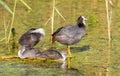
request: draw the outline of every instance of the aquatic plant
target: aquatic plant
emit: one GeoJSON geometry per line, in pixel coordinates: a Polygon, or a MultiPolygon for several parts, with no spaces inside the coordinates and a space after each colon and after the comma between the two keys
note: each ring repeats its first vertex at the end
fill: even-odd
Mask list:
{"type": "Polygon", "coordinates": [[[4,7],[5,7],[5,8],[9,13],[13,14],[13,13],[9,6],[2,0],[0,0],[0,4],[4,7]]]}
{"type": "Polygon", "coordinates": [[[13,28],[11,29],[12,35],[12,48],[11,46],[12,52],[16,52],[14,51],[18,48],[16,36],[16,32],[15,28],[13,28]]]}
{"type": "Polygon", "coordinates": [[[93,12],[89,12],[91,13],[88,13],[89,17],[87,23],[89,27],[90,25],[90,28],[98,25],[99,24],[99,20],[98,20],[93,12]]]}
{"type": "MultiPolygon", "coordinates": [[[[4,30],[5,34],[5,38],[1,39],[0,41],[1,41],[5,40],[7,45],[9,49],[8,49],[10,52],[10,47],[9,43],[10,45],[10,40],[12,32],[11,30],[12,30],[14,22],[15,16],[16,7],[17,3],[18,0],[15,0],[14,3],[13,12],[10,8],[4,1],[0,0],[0,4],[4,5],[2,6],[5,7],[6,11],[7,9],[9,13],[10,12],[12,15],[10,25],[6,26],[5,18],[4,21],[4,28],[5,32],[4,30]],[[10,26],[9,33],[7,30],[8,30],[8,26],[10,26]],[[8,32],[8,36],[7,37],[7,32],[8,32]]],[[[25,0],[20,0],[30,11],[31,9],[31,7],[25,2],[23,1],[25,0]]],[[[14,38],[13,41],[14,43],[14,39],[16,41],[14,38]]],[[[13,48],[13,45],[12,46],[13,48]]]]}

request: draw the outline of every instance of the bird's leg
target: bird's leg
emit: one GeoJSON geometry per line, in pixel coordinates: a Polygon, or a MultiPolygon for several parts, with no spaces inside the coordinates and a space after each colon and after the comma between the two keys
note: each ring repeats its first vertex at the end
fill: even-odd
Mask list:
{"type": "Polygon", "coordinates": [[[65,60],[67,60],[67,68],[70,69],[71,67],[70,66],[71,62],[71,58],[69,57],[65,60]]]}
{"type": "Polygon", "coordinates": [[[72,57],[70,49],[70,47],[71,46],[67,45],[67,51],[68,57],[72,57]]]}

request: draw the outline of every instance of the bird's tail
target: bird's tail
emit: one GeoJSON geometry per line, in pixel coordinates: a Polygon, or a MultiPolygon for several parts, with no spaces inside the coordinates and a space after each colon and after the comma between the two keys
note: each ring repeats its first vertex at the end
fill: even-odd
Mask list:
{"type": "Polygon", "coordinates": [[[51,35],[51,43],[52,45],[55,41],[54,37],[55,36],[51,35]]]}

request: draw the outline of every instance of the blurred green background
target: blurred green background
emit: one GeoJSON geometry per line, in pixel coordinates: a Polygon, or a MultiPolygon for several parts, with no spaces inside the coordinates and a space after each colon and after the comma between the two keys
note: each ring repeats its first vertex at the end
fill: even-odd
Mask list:
{"type": "MultiPolygon", "coordinates": [[[[120,36],[119,38],[120,30],[120,0],[115,0],[113,1],[109,0],[109,12],[112,11],[111,18],[111,26],[112,46],[110,50],[109,51],[108,40],[108,30],[106,14],[106,5],[104,0],[56,0],[55,6],[64,17],[66,21],[65,22],[55,10],[54,19],[55,19],[54,24],[54,31],[58,28],[62,26],[64,26],[68,24],[72,24],[76,23],[77,18],[81,15],[85,16],[88,20],[86,21],[87,27],[87,34],[80,42],[76,44],[71,46],[71,51],[74,57],[71,61],[70,67],[71,65],[72,70],[64,71],[57,67],[56,68],[52,66],[52,69],[50,66],[49,70],[45,70],[49,68],[41,67],[43,66],[39,67],[28,63],[24,63],[24,62],[12,59],[13,60],[1,60],[0,65],[0,75],[2,76],[3,75],[10,76],[9,73],[12,76],[15,76],[11,74],[14,74],[17,76],[21,75],[24,76],[30,75],[31,76],[37,75],[46,76],[89,76],[119,76],[120,74],[119,72],[120,68],[120,60],[119,62],[120,56],[120,47],[119,49],[120,43],[120,36]],[[14,71],[8,71],[5,73],[6,69],[9,69],[14,71]],[[27,74],[23,73],[27,70],[27,74]],[[30,68],[29,70],[27,69],[30,68]]],[[[52,15],[53,0],[24,0],[31,8],[31,10],[26,7],[20,0],[17,0],[13,25],[13,27],[15,30],[15,37],[11,34],[10,38],[10,42],[6,44],[6,39],[5,37],[9,35],[11,21],[12,19],[12,14],[7,11],[2,4],[1,6],[0,4],[0,56],[15,55],[16,55],[20,47],[19,43],[18,45],[18,40],[22,34],[31,28],[44,28],[46,35],[44,39],[38,44],[34,47],[41,49],[39,50],[44,51],[45,49],[49,49],[50,45],[50,33],[51,21],[46,24],[47,21],[52,15]],[[6,36],[5,35],[5,29],[7,30],[6,35],[6,36]]],[[[61,51],[65,51],[67,47],[56,42],[54,45],[54,49],[61,51]]],[[[6,3],[12,11],[13,11],[15,0],[1,0],[6,3]]],[[[35,65],[39,64],[41,63],[35,63],[37,64],[35,65]]]]}

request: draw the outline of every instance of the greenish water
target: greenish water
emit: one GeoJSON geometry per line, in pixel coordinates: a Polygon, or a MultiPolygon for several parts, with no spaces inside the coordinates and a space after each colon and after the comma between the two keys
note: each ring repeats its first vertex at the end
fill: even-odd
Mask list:
{"type": "MultiPolygon", "coordinates": [[[[112,39],[112,47],[109,53],[108,44],[107,27],[106,14],[105,1],[103,0],[57,0],[56,3],[56,7],[66,19],[66,21],[65,21],[58,15],[56,11],[55,12],[55,16],[54,31],[58,28],[67,24],[75,23],[77,18],[81,15],[83,15],[89,20],[86,22],[87,26],[87,34],[80,42],[76,44],[71,46],[71,51],[73,56],[75,56],[76,57],[72,58],[69,64],[70,69],[65,68],[61,68],[62,64],[57,62],[55,63],[46,62],[42,61],[34,62],[34,60],[28,61],[18,59],[14,59],[0,60],[0,76],[52,76],[120,76],[120,60],[119,62],[120,56],[120,47],[119,49],[120,43],[120,36],[119,38],[120,30],[120,4],[119,6],[120,0],[115,0],[113,1],[113,5],[109,5],[112,10],[112,21],[111,25],[112,39]]],[[[52,0],[25,0],[32,9],[30,12],[20,1],[17,2],[17,6],[15,16],[14,27],[16,30],[16,41],[18,41],[19,37],[27,30],[32,27],[40,28],[38,27],[40,27],[45,29],[46,35],[44,39],[35,47],[38,48],[42,51],[46,49],[49,49],[50,45],[49,40],[50,42],[50,28],[51,22],[49,22],[46,26],[45,24],[47,20],[51,17],[52,11],[52,0]]],[[[11,23],[8,22],[10,21],[12,16],[0,5],[0,39],[4,38],[4,20],[6,23],[6,25],[11,23]]],[[[16,48],[14,53],[9,52],[7,47],[5,43],[5,41],[0,41],[0,56],[15,55],[18,51],[20,47],[17,43],[18,48],[17,49],[16,48]]],[[[67,47],[57,43],[54,44],[55,49],[61,51],[65,51],[67,47]]],[[[8,1],[10,0],[5,0],[5,1],[11,8],[12,9],[14,4],[14,0],[8,1]]],[[[11,41],[10,45],[11,43],[12,45],[12,39],[11,41]]],[[[9,25],[8,28],[10,27],[9,25]]]]}
{"type": "Polygon", "coordinates": [[[63,68],[61,68],[61,64],[53,64],[55,65],[52,64],[48,66],[42,65],[40,64],[42,63],[29,63],[27,64],[23,63],[9,62],[4,61],[0,62],[0,69],[1,67],[0,72],[0,76],[4,76],[2,75],[7,76],[77,76],[75,75],[80,76],[78,75],[83,76],[83,75],[82,71],[81,73],[77,70],[73,70],[75,69],[71,70],[71,69],[67,70],[63,68]]]}

